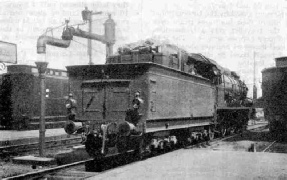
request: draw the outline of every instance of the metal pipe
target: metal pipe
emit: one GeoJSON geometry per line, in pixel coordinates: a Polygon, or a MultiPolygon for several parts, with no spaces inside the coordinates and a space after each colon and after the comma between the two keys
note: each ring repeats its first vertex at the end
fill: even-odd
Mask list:
{"type": "Polygon", "coordinates": [[[105,36],[104,34],[106,42],[105,45],[106,43],[106,54],[107,52],[106,56],[108,57],[112,55],[113,53],[113,45],[114,45],[116,40],[115,39],[115,25],[116,25],[113,19],[112,19],[110,14],[109,13],[109,18],[105,21],[104,25],[105,29],[105,36]]]}
{"type": "Polygon", "coordinates": [[[39,132],[40,134],[40,140],[39,147],[40,145],[39,152],[40,158],[45,156],[44,148],[45,149],[45,117],[45,85],[45,76],[44,74],[40,74],[39,76],[40,78],[40,82],[41,92],[40,90],[41,98],[41,105],[40,122],[39,132]]]}
{"type": "Polygon", "coordinates": [[[59,39],[52,37],[43,35],[39,37],[37,41],[37,52],[38,54],[42,54],[46,53],[46,44],[47,44],[58,47],[65,48],[69,47],[70,46],[70,42],[72,41],[68,40],[65,40],[59,39]]]}
{"type": "Polygon", "coordinates": [[[42,54],[46,53],[46,44],[47,44],[58,47],[65,48],[69,47],[71,42],[72,36],[75,36],[90,39],[99,41],[107,45],[106,46],[107,57],[113,54],[113,46],[115,43],[115,23],[113,19],[111,19],[111,15],[109,15],[109,17],[104,24],[105,28],[105,33],[104,35],[100,35],[88,32],[86,32],[78,28],[68,27],[67,26],[66,31],[70,31],[67,33],[71,32],[70,36],[71,35],[70,39],[66,40],[59,39],[52,37],[43,35],[38,38],[37,45],[37,52],[38,54],[42,54]]]}
{"type": "Polygon", "coordinates": [[[85,38],[99,41],[105,44],[108,42],[105,40],[105,36],[101,35],[99,35],[92,33],[86,32],[78,28],[74,29],[73,27],[72,30],[72,34],[75,36],[85,38]]]}
{"type": "MultiPolygon", "coordinates": [[[[89,37],[88,40],[88,49],[89,61],[89,65],[92,65],[92,41],[89,37]]],[[[88,20],[89,30],[89,34],[93,33],[92,32],[92,15],[90,15],[90,19],[88,20]]]]}
{"type": "Polygon", "coordinates": [[[39,136],[39,153],[40,157],[44,157],[45,155],[44,148],[45,150],[45,114],[46,108],[45,91],[45,74],[47,69],[48,63],[49,62],[41,62],[37,61],[39,62],[35,62],[38,69],[40,82],[40,86],[41,106],[40,119],[39,136]]]}

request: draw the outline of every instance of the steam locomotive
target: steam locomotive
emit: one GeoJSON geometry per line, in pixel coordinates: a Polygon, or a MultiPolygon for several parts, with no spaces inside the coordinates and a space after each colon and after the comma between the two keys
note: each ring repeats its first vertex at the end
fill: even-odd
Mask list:
{"type": "Polygon", "coordinates": [[[71,90],[78,102],[78,110],[75,122],[67,121],[65,129],[68,134],[77,133],[82,133],[86,135],[85,144],[87,152],[99,162],[104,157],[132,151],[139,156],[145,152],[160,151],[182,145],[191,144],[199,141],[213,139],[215,135],[223,135],[236,131],[240,131],[246,127],[250,115],[252,102],[246,97],[248,89],[245,84],[236,73],[222,67],[212,60],[200,54],[190,53],[171,44],[159,44],[148,40],[139,45],[130,44],[118,49],[118,54],[108,57],[104,65],[89,65],[67,66],[71,90]],[[139,109],[135,110],[136,116],[128,118],[129,112],[134,110],[133,103],[135,93],[139,93],[143,102],[139,109]],[[137,117],[136,124],[132,119],[137,117]],[[77,126],[78,122],[82,123],[82,126],[77,126]]]}

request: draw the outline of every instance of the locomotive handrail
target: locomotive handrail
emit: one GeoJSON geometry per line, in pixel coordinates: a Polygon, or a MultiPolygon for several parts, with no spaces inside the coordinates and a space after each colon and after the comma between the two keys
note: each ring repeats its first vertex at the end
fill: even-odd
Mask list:
{"type": "Polygon", "coordinates": [[[98,79],[96,80],[87,80],[83,81],[83,83],[82,84],[95,83],[110,82],[128,82],[126,83],[131,82],[131,80],[121,79],[98,79]]]}

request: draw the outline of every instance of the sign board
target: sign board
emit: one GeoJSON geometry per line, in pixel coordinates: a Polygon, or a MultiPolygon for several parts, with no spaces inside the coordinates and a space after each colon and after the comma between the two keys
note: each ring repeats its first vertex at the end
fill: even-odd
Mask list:
{"type": "Polygon", "coordinates": [[[2,41],[0,41],[0,62],[3,62],[16,64],[17,62],[17,45],[15,44],[2,41]]]}

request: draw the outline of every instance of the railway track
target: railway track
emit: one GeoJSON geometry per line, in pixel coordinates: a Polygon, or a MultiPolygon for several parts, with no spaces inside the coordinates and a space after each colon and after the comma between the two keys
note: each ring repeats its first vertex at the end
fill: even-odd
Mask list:
{"type": "Polygon", "coordinates": [[[268,152],[268,151],[273,144],[277,142],[275,141],[274,141],[266,147],[262,152],[268,152]]]}
{"type": "MultiPolygon", "coordinates": [[[[28,173],[6,178],[7,180],[12,179],[42,179],[47,179],[47,180],[51,179],[55,180],[60,179],[74,179],[72,180],[80,179],[84,179],[92,176],[96,176],[100,172],[86,172],[85,165],[86,164],[90,163],[94,160],[93,159],[89,159],[87,160],[81,161],[55,167],[28,173]]],[[[215,144],[219,142],[227,140],[233,138],[237,136],[240,136],[240,134],[232,134],[230,135],[225,137],[219,138],[214,139],[207,144],[206,142],[201,142],[194,145],[190,145],[182,148],[190,149],[200,147],[204,147],[215,144]]],[[[250,130],[251,131],[259,131],[264,129],[266,127],[259,127],[255,128],[250,130]]],[[[264,152],[268,152],[268,149],[275,143],[274,141],[271,145],[266,148],[264,152]]],[[[123,163],[125,164],[134,162],[136,160],[130,160],[129,162],[123,163]]],[[[154,154],[154,156],[160,155],[164,153],[156,153],[158,154],[154,154]]],[[[118,165],[120,166],[123,165],[123,164],[118,165]]],[[[112,167],[114,168],[118,167],[116,166],[117,167],[112,167]]],[[[102,173],[105,171],[101,172],[102,173]]]]}
{"type": "Polygon", "coordinates": [[[227,151],[245,151],[249,152],[266,153],[287,153],[287,141],[285,138],[283,141],[281,136],[274,136],[274,134],[269,133],[267,128],[265,127],[257,127],[259,128],[251,129],[242,136],[238,134],[221,139],[218,141],[213,142],[215,143],[211,143],[211,146],[205,147],[197,147],[200,148],[208,148],[212,150],[227,151]]]}
{"type": "MultiPolygon", "coordinates": [[[[15,176],[6,178],[4,179],[9,180],[13,180],[38,179],[44,178],[49,179],[54,178],[54,179],[58,176],[54,175],[52,175],[58,172],[63,171],[68,169],[82,166],[86,163],[90,161],[92,161],[92,159],[88,159],[88,160],[81,161],[69,164],[59,166],[47,169],[34,172],[31,172],[15,176]]],[[[80,180],[83,177],[79,177],[80,180]]]]}
{"type": "MultiPolygon", "coordinates": [[[[16,155],[31,151],[38,150],[39,146],[39,143],[37,142],[34,143],[22,144],[15,145],[11,145],[0,147],[0,157],[6,156],[9,155],[16,155]]],[[[60,147],[62,146],[75,145],[80,144],[81,140],[82,140],[81,137],[73,137],[69,138],[62,138],[64,139],[46,141],[45,143],[45,147],[48,148],[60,147]]]]}
{"type": "MultiPolygon", "coordinates": [[[[8,179],[6,180],[15,179],[42,179],[47,179],[47,180],[51,179],[55,180],[60,179],[74,179],[72,180],[80,179],[84,179],[92,176],[96,176],[100,172],[86,172],[85,169],[85,164],[90,163],[94,160],[93,159],[89,159],[87,160],[81,161],[69,164],[59,166],[52,168],[47,169],[38,171],[36,172],[32,172],[11,177],[5,179],[8,179]]],[[[214,139],[208,143],[212,144],[229,139],[230,138],[240,135],[241,134],[233,134],[222,138],[218,138],[214,139]]],[[[208,142],[201,142],[194,145],[190,145],[182,148],[184,148],[188,149],[195,148],[201,146],[206,146],[208,142]]],[[[157,153],[152,156],[152,157],[163,154],[164,153],[157,153]]],[[[130,160],[128,163],[134,162],[134,160],[130,160]]],[[[258,129],[261,128],[260,126],[258,129]]],[[[102,173],[105,171],[101,172],[102,173]]]]}

